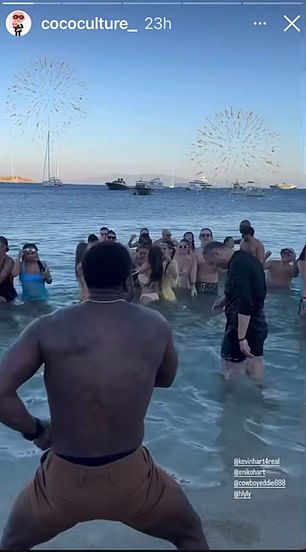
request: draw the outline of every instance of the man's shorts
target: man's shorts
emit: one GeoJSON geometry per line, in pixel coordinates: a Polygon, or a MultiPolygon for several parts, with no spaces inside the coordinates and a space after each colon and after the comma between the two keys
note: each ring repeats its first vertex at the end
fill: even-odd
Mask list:
{"type": "Polygon", "coordinates": [[[217,297],[218,293],[218,282],[214,283],[198,282],[196,284],[196,289],[199,296],[201,294],[216,295],[217,297]]]}
{"type": "Polygon", "coordinates": [[[135,451],[116,461],[100,466],[86,466],[70,462],[58,456],[50,450],[43,454],[40,465],[33,479],[20,494],[14,505],[4,533],[4,542],[11,542],[19,538],[27,550],[40,543],[48,540],[81,522],[98,519],[119,521],[137,530],[146,532],[162,523],[168,522],[170,529],[174,521],[182,525],[195,514],[191,505],[178,484],[165,472],[156,466],[148,450],[143,446],[135,451]]]}
{"type": "MultiPolygon", "coordinates": [[[[238,338],[238,333],[237,329],[229,328],[225,330],[225,332],[221,350],[221,354],[223,359],[234,363],[238,363],[243,361],[246,359],[245,355],[241,352],[239,343],[238,338]]],[[[264,342],[268,334],[266,325],[265,324],[261,330],[248,329],[246,336],[251,352],[255,357],[262,357],[264,352],[264,342]]]]}

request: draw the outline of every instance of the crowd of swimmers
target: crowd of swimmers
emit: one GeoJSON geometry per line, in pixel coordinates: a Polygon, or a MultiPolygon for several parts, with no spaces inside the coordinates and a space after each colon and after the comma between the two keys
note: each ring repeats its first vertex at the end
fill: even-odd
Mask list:
{"type": "MultiPolygon", "coordinates": [[[[183,295],[192,297],[209,295],[218,297],[220,275],[222,270],[208,263],[203,256],[204,247],[214,239],[212,229],[203,227],[199,233],[200,246],[196,248],[194,232],[186,231],[180,239],[175,239],[169,229],[163,229],[160,238],[154,240],[151,236],[148,228],[142,228],[138,236],[133,234],[126,245],[130,252],[133,264],[133,279],[135,300],[144,305],[161,301],[174,302],[183,295]]],[[[38,248],[35,243],[25,243],[16,260],[9,256],[9,244],[7,238],[0,236],[0,302],[44,302],[48,300],[48,292],[45,284],[52,284],[52,277],[48,265],[40,260],[38,248]],[[19,299],[14,284],[15,277],[19,277],[22,293],[19,299]]],[[[225,237],[223,244],[230,249],[234,250],[236,246],[256,257],[262,264],[266,272],[268,286],[288,288],[293,278],[301,274],[304,284],[301,295],[300,312],[304,315],[306,311],[305,266],[305,245],[298,259],[292,246],[281,248],[279,259],[270,259],[272,253],[266,250],[263,244],[255,235],[255,231],[249,220],[242,220],[239,226],[240,239],[229,236],[225,237]]],[[[87,240],[78,243],[75,254],[75,276],[80,285],[82,301],[88,296],[88,290],[82,274],[81,262],[87,250],[99,242],[117,242],[117,234],[107,227],[100,227],[99,236],[90,233],[87,240]]]]}

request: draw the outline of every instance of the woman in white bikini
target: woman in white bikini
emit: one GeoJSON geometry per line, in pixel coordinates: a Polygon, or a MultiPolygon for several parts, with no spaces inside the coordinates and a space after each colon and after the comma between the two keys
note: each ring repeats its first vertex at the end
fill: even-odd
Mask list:
{"type": "Polygon", "coordinates": [[[148,252],[147,259],[138,269],[136,273],[138,278],[138,282],[141,289],[139,303],[143,305],[147,305],[153,302],[159,301],[159,294],[161,290],[163,273],[162,250],[157,246],[151,246],[148,252]]]}

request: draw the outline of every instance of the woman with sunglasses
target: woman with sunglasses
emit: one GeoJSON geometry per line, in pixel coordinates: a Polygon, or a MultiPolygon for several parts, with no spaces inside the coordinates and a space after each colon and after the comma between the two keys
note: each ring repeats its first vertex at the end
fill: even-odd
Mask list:
{"type": "Polygon", "coordinates": [[[109,229],[106,239],[106,241],[112,241],[116,242],[116,233],[114,231],[110,230],[109,229]]]}
{"type": "Polygon", "coordinates": [[[204,248],[209,242],[213,241],[213,234],[211,229],[203,227],[199,234],[199,237],[201,244],[195,251],[196,263],[192,275],[192,285],[195,284],[196,292],[199,295],[218,295],[219,272],[217,268],[206,262],[203,255],[204,248]]]}
{"type": "Polygon", "coordinates": [[[25,243],[19,254],[18,260],[16,261],[13,274],[19,277],[22,288],[22,302],[47,302],[49,295],[45,284],[52,284],[52,277],[48,266],[40,261],[36,244],[30,243],[25,243]]]}
{"type": "Polygon", "coordinates": [[[170,241],[166,241],[160,244],[163,256],[163,268],[162,291],[162,296],[164,300],[172,302],[176,302],[176,297],[173,289],[177,287],[179,277],[178,268],[178,262],[174,259],[176,251],[174,244],[170,241]]]}
{"type": "Polygon", "coordinates": [[[195,258],[194,254],[191,248],[190,242],[186,239],[182,239],[179,244],[176,250],[176,259],[178,266],[178,275],[179,275],[176,293],[183,294],[178,290],[182,290],[186,291],[193,296],[195,293],[195,285],[191,283],[192,272],[194,272],[195,258]]]}
{"type": "Polygon", "coordinates": [[[14,287],[12,274],[14,266],[14,260],[6,254],[9,252],[8,241],[4,236],[0,236],[0,303],[12,302],[17,297],[17,293],[14,287]]]}

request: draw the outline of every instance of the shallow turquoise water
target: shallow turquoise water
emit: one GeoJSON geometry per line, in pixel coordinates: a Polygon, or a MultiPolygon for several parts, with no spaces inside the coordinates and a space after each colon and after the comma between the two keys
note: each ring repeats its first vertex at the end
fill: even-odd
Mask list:
{"type": "MultiPolygon", "coordinates": [[[[298,278],[288,292],[268,292],[266,311],[269,329],[265,355],[267,383],[275,392],[275,400],[264,402],[259,399],[252,385],[246,381],[238,388],[225,389],[220,378],[219,352],[224,324],[224,317],[212,317],[208,308],[195,303],[163,307],[162,311],[171,323],[180,359],[179,370],[174,386],[168,390],[156,390],[146,421],[146,441],[158,461],[188,487],[199,490],[223,488],[228,493],[233,491],[233,457],[281,457],[280,474],[296,485],[303,486],[305,469],[305,431],[304,427],[305,361],[304,352],[305,330],[297,314],[301,283],[298,278]]],[[[114,229],[119,239],[126,243],[131,233],[147,225],[153,237],[159,237],[161,228],[168,227],[178,239],[184,231],[193,230],[196,236],[203,226],[211,227],[216,238],[222,239],[227,235],[237,236],[239,221],[245,217],[251,220],[258,236],[277,258],[281,247],[292,246],[299,253],[305,242],[305,191],[289,192],[269,192],[264,199],[230,199],[228,191],[214,190],[199,194],[183,191],[166,191],[147,197],[132,196],[125,192],[110,192],[100,187],[65,187],[61,189],[46,189],[30,186],[0,186],[0,234],[8,236],[13,256],[25,241],[35,241],[39,246],[42,260],[48,261],[55,281],[50,288],[51,309],[76,300],[79,292],[74,277],[74,253],[77,242],[104,225],[114,229]]],[[[0,356],[29,322],[47,308],[37,309],[27,305],[2,308],[0,312],[0,356]]],[[[35,454],[34,448],[13,432],[0,426],[0,460],[13,460],[20,456],[35,454]]],[[[40,372],[22,388],[22,395],[34,415],[47,415],[47,402],[40,372]]],[[[265,491],[256,491],[259,507],[265,491]]],[[[5,484],[0,472],[0,489],[5,484]]],[[[279,489],[280,499],[286,497],[279,489]]]]}

